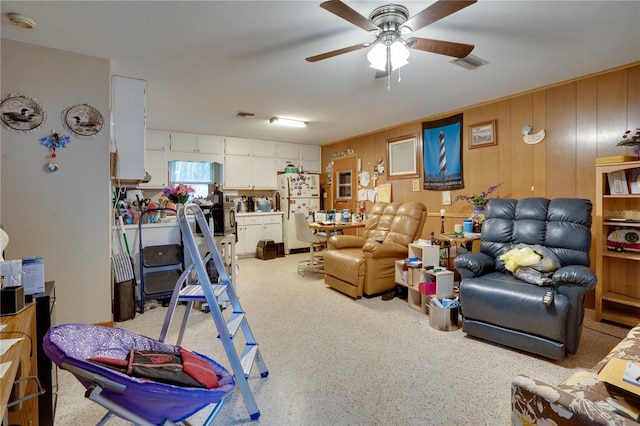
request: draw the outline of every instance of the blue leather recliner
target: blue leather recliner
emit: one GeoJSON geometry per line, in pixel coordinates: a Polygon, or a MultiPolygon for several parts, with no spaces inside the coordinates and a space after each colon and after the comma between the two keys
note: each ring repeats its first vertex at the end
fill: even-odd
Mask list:
{"type": "Polygon", "coordinates": [[[584,314],[585,294],[596,286],[596,276],[590,268],[589,252],[591,244],[592,203],[587,199],[561,198],[551,200],[543,198],[527,198],[522,200],[504,199],[491,199],[488,204],[481,234],[480,252],[462,254],[455,259],[455,265],[461,276],[460,300],[463,317],[463,332],[476,337],[556,360],[563,360],[566,352],[575,353],[579,345],[584,314]],[[551,273],[546,286],[520,280],[505,268],[505,263],[498,258],[503,254],[524,244],[530,246],[542,246],[555,254],[559,260],[560,267],[551,273]],[[543,298],[550,289],[553,299],[551,303],[543,304],[543,298]]]}

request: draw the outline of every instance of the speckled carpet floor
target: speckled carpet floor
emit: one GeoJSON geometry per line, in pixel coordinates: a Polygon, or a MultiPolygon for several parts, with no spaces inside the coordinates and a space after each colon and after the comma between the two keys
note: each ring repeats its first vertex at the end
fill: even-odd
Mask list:
{"type": "MultiPolygon", "coordinates": [[[[268,378],[261,378],[255,367],[249,381],[261,413],[259,420],[251,421],[240,391],[236,390],[228,403],[222,407],[213,424],[222,425],[252,424],[261,425],[510,425],[510,381],[516,374],[525,373],[554,384],[559,383],[576,369],[592,367],[627,333],[627,328],[594,321],[594,312],[588,310],[578,354],[569,356],[562,362],[555,362],[495,345],[466,336],[461,330],[446,332],[431,329],[427,316],[408,307],[406,301],[396,298],[385,302],[380,297],[354,300],[324,286],[322,274],[297,275],[296,262],[309,254],[298,254],[272,260],[240,259],[237,291],[269,371],[268,378]]],[[[61,426],[96,424],[107,411],[84,397],[84,389],[70,373],[60,370],[59,375],[59,394],[55,424],[61,426]]],[[[229,367],[210,315],[195,311],[182,346],[209,356],[229,367]]],[[[131,320],[115,325],[144,335],[158,338],[167,308],[155,307],[131,320]]],[[[174,343],[185,306],[179,306],[167,343],[174,343]]],[[[188,419],[193,424],[200,424],[211,410],[206,409],[188,419]]],[[[118,418],[110,418],[108,425],[127,424],[118,418]]]]}

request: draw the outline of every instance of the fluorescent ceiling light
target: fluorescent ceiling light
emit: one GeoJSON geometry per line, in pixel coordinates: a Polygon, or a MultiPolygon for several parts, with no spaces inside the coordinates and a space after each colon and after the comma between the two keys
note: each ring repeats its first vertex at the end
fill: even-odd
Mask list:
{"type": "Polygon", "coordinates": [[[285,126],[296,127],[302,128],[307,126],[307,122],[291,119],[276,117],[274,117],[270,119],[270,123],[273,124],[277,124],[285,126]]]}

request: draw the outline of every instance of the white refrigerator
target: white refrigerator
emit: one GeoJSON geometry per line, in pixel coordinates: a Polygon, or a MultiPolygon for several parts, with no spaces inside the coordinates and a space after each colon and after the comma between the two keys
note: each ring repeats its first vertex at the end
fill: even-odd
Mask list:
{"type": "Polygon", "coordinates": [[[293,212],[302,211],[310,223],[313,219],[313,213],[320,210],[320,178],[319,174],[293,173],[278,174],[278,191],[282,200],[281,207],[283,214],[284,241],[285,245],[285,253],[289,254],[292,249],[303,248],[308,248],[310,243],[298,241],[296,237],[296,232],[293,212]]]}

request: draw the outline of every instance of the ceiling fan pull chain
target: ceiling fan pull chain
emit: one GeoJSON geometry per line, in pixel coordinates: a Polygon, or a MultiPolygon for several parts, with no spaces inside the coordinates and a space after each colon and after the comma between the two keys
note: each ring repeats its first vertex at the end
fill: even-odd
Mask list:
{"type": "Polygon", "coordinates": [[[387,72],[387,78],[388,82],[387,87],[388,91],[391,91],[390,83],[391,81],[391,70],[392,72],[391,63],[391,45],[389,41],[386,41],[387,54],[386,56],[387,62],[386,66],[387,72]]]}

